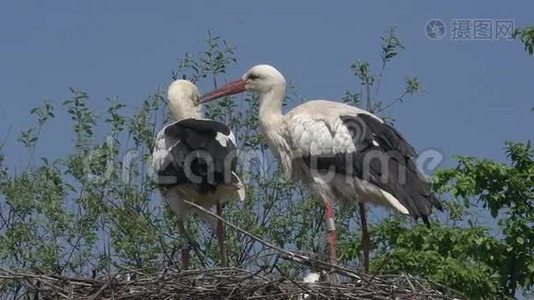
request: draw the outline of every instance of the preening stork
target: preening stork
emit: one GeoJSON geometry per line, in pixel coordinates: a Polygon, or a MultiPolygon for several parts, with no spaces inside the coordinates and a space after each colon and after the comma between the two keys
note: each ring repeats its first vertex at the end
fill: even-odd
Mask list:
{"type": "MultiPolygon", "coordinates": [[[[184,199],[195,203],[207,209],[217,204],[217,214],[221,214],[221,204],[226,201],[237,200],[244,200],[245,194],[245,187],[235,172],[237,155],[235,137],[229,128],[223,124],[215,121],[202,118],[199,105],[199,95],[197,87],[189,81],[183,80],[176,80],[168,87],[168,107],[175,122],[167,125],[157,134],[153,154],[152,166],[155,180],[158,185],[162,195],[177,218],[178,230],[181,236],[186,235],[183,220],[191,209],[184,204],[184,199]]],[[[222,224],[218,221],[216,231],[220,250],[221,262],[225,266],[224,235],[222,224]]],[[[189,263],[188,248],[182,248],[182,262],[186,269],[189,263]]],[[[200,217],[212,224],[214,220],[205,214],[199,213],[200,217]]]]}
{"type": "MultiPolygon", "coordinates": [[[[416,151],[406,141],[399,132],[376,116],[364,110],[338,102],[319,100],[309,101],[296,107],[284,115],[281,110],[286,91],[286,83],[282,74],[270,65],[257,65],[244,74],[241,79],[232,82],[206,95],[201,99],[201,103],[208,102],[221,97],[247,91],[254,93],[259,97],[260,104],[259,113],[261,128],[266,135],[267,143],[279,160],[286,175],[303,182],[319,195],[326,207],[327,242],[330,254],[330,263],[337,264],[336,239],[332,198],[345,202],[366,201],[385,206],[393,207],[403,214],[408,214],[429,224],[428,216],[432,213],[432,207],[442,208],[440,204],[431,191],[429,183],[417,168],[415,162],[416,151]]],[[[362,245],[367,247],[363,240],[362,245]]]]}

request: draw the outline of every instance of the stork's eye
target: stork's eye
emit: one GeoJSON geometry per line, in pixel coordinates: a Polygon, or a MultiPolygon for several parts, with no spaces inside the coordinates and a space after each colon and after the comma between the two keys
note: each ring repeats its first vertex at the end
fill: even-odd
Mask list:
{"type": "Polygon", "coordinates": [[[260,77],[259,75],[255,74],[249,74],[248,77],[248,79],[253,80],[254,80],[260,77]]]}

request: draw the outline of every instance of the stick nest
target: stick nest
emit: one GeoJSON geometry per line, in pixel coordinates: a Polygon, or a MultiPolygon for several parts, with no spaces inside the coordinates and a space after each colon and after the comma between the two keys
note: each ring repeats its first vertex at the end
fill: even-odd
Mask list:
{"type": "Polygon", "coordinates": [[[288,278],[259,271],[254,273],[236,268],[223,268],[181,271],[168,268],[158,273],[152,274],[136,271],[93,279],[41,274],[14,273],[7,270],[0,270],[0,299],[9,298],[15,295],[17,299],[24,294],[34,299],[228,299],[296,299],[300,300],[327,299],[455,299],[438,290],[434,284],[426,280],[418,279],[406,275],[384,276],[373,276],[366,274],[358,274],[361,279],[338,284],[330,284],[325,281],[314,283],[305,283],[300,279],[288,278]],[[10,294],[5,294],[6,290],[11,290],[10,294]]]}

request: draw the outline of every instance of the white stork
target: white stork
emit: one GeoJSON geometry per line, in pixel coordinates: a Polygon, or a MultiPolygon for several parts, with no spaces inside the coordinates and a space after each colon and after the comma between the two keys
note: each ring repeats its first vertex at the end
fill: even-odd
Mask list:
{"type": "MultiPolygon", "coordinates": [[[[259,98],[260,104],[259,113],[261,128],[265,134],[268,144],[280,161],[286,176],[302,181],[321,197],[326,207],[327,242],[330,254],[330,263],[337,264],[336,239],[332,199],[337,199],[346,203],[357,201],[368,201],[376,204],[393,207],[402,213],[412,215],[415,219],[422,218],[425,223],[429,223],[428,218],[434,206],[441,210],[441,205],[431,192],[429,183],[418,170],[414,160],[416,152],[395,129],[367,111],[341,103],[322,100],[309,101],[296,107],[284,115],[281,110],[286,91],[286,83],[282,74],[270,65],[257,65],[244,74],[241,79],[232,82],[204,96],[200,101],[204,103],[225,96],[247,91],[255,93],[259,98]]],[[[369,247],[368,242],[362,241],[363,247],[369,247]]]]}
{"type": "MultiPolygon", "coordinates": [[[[152,168],[161,193],[176,216],[177,220],[178,230],[181,236],[186,235],[183,221],[190,209],[184,204],[183,199],[193,202],[208,209],[217,204],[217,214],[221,213],[221,203],[232,200],[244,200],[245,194],[245,187],[235,173],[236,165],[236,143],[234,135],[228,127],[221,123],[215,121],[202,118],[199,105],[199,95],[197,87],[188,80],[176,80],[168,88],[168,107],[175,122],[167,125],[157,134],[153,153],[152,168]]],[[[222,224],[218,221],[216,232],[220,249],[221,260],[222,264],[226,264],[225,259],[222,224]]],[[[188,268],[189,260],[187,247],[182,249],[182,260],[184,268],[188,268]]],[[[200,216],[210,223],[214,220],[201,212],[200,216]]]]}

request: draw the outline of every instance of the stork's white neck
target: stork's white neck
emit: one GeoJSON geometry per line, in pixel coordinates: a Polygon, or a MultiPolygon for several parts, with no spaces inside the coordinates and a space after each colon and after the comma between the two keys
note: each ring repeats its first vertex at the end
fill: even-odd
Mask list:
{"type": "Polygon", "coordinates": [[[292,160],[286,149],[289,149],[288,142],[284,137],[281,129],[284,123],[284,116],[282,113],[282,107],[285,96],[285,83],[272,89],[267,93],[259,95],[260,99],[259,118],[260,116],[260,126],[266,137],[266,141],[274,155],[278,158],[282,165],[286,178],[290,178],[292,168],[291,165],[292,160]]]}
{"type": "Polygon", "coordinates": [[[175,121],[179,121],[184,119],[193,118],[201,118],[201,111],[200,106],[195,106],[191,103],[190,105],[189,101],[183,101],[179,102],[171,101],[169,104],[169,108],[171,115],[175,121]]]}
{"type": "Polygon", "coordinates": [[[265,132],[269,133],[268,131],[272,130],[276,130],[281,123],[283,119],[282,110],[283,101],[285,97],[285,84],[280,86],[276,86],[267,92],[259,95],[260,101],[259,115],[260,119],[260,123],[262,127],[265,132]]]}

